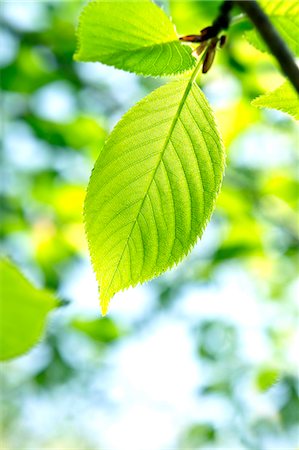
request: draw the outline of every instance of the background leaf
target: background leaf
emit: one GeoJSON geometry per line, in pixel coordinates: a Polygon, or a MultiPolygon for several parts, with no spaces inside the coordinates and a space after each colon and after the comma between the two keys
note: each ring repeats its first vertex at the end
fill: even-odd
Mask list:
{"type": "Polygon", "coordinates": [[[7,360],[23,354],[36,344],[41,337],[45,324],[46,317],[49,311],[53,309],[57,305],[57,301],[49,292],[35,288],[20,272],[10,261],[2,258],[0,262],[1,289],[0,306],[1,313],[0,332],[0,360],[7,360]]]}
{"type": "Polygon", "coordinates": [[[92,319],[85,319],[75,318],[72,322],[72,326],[77,330],[85,334],[90,338],[99,343],[108,344],[116,341],[125,334],[116,324],[111,318],[105,317],[100,318],[92,319]]]}
{"type": "MultiPolygon", "coordinates": [[[[299,4],[297,0],[265,0],[260,2],[262,7],[281,36],[295,55],[299,56],[299,42],[298,38],[299,18],[299,4]]],[[[268,48],[255,30],[253,30],[246,33],[245,35],[249,42],[259,50],[269,52],[268,48]]]]}
{"type": "Polygon", "coordinates": [[[102,150],[94,168],[89,185],[85,205],[86,227],[93,264],[100,285],[102,310],[105,314],[110,298],[118,291],[153,278],[180,261],[188,252],[202,233],[210,217],[221,182],[224,168],[224,154],[211,110],[202,92],[192,80],[181,79],[163,86],[150,94],[130,110],[117,125],[102,150]]]}
{"type": "Polygon", "coordinates": [[[287,81],[279,87],[273,91],[267,93],[258,97],[252,101],[252,105],[259,107],[271,108],[276,109],[289,114],[299,121],[299,100],[298,95],[295,91],[293,86],[287,81]]]}
{"type": "Polygon", "coordinates": [[[179,41],[174,26],[162,10],[150,1],[126,2],[119,1],[113,2],[113,8],[110,1],[98,2],[92,2],[87,5],[81,14],[78,35],[78,49],[74,57],[78,61],[100,62],[117,68],[144,75],[159,76],[176,74],[191,69],[196,63],[195,58],[191,55],[192,49],[179,41]]]}

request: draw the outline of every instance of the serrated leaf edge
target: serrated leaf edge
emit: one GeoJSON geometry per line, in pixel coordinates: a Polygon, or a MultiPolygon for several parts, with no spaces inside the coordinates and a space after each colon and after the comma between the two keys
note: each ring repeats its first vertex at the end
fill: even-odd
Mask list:
{"type": "MultiPolygon", "coordinates": [[[[177,71],[172,73],[167,73],[165,72],[158,75],[153,75],[145,73],[142,71],[137,70],[121,69],[113,64],[109,64],[103,63],[97,60],[84,59],[80,57],[81,46],[80,41],[80,35],[82,28],[82,20],[88,9],[92,4],[96,4],[100,2],[94,1],[90,1],[83,9],[79,17],[78,24],[75,34],[76,38],[76,48],[75,52],[73,56],[74,61],[79,62],[99,63],[111,67],[113,67],[117,70],[119,70],[134,74],[140,75],[146,78],[150,77],[155,78],[171,77],[178,76],[187,72],[193,70],[198,60],[192,55],[192,48],[187,44],[180,43],[182,47],[186,48],[187,53],[190,48],[190,60],[194,60],[192,65],[186,69],[182,69],[181,71],[177,71]]],[[[172,24],[174,28],[174,33],[177,35],[178,39],[177,41],[173,40],[159,43],[147,46],[140,47],[136,50],[150,49],[159,45],[170,44],[174,42],[179,42],[179,36],[177,32],[176,27],[171,18],[165,14],[168,18],[172,24]]],[[[128,55],[134,52],[127,51],[128,55]]]]}
{"type": "MultiPolygon", "coordinates": [[[[154,272],[150,277],[133,282],[128,286],[120,289],[112,296],[107,299],[101,295],[100,288],[101,290],[101,281],[96,271],[96,256],[88,237],[87,232],[87,221],[86,200],[89,190],[90,183],[88,183],[84,205],[84,209],[83,213],[84,217],[84,228],[92,263],[92,267],[99,285],[100,301],[101,310],[103,317],[107,314],[110,301],[115,294],[119,292],[123,292],[130,288],[146,283],[168,271],[175,267],[186,257],[190,254],[196,244],[201,238],[215,208],[216,201],[221,188],[225,170],[225,154],[223,142],[219,131],[213,111],[203,93],[195,81],[198,69],[196,68],[187,86],[179,106],[171,127],[172,132],[174,128],[180,112],[184,105],[183,99],[186,99],[193,85],[196,85],[199,90],[208,110],[214,119],[214,125],[217,132],[222,150],[222,158],[223,170],[222,179],[214,196],[210,213],[203,222],[201,230],[189,247],[181,256],[178,260],[173,262],[164,270],[158,272],[154,272]]],[[[113,130],[114,131],[120,126],[132,109],[129,109],[122,117],[116,125],[113,130]]],[[[135,104],[133,108],[137,107],[139,104],[149,100],[147,96],[135,104]]],[[[102,148],[104,148],[109,141],[112,133],[111,132],[104,144],[102,148]]],[[[168,133],[167,138],[171,137],[171,133],[168,133]]],[[[91,179],[94,170],[93,168],[90,179],[91,179]]],[[[174,83],[178,80],[175,80],[170,83],[174,83]]],[[[159,88],[151,92],[153,93],[159,88]]],[[[121,259],[120,257],[119,264],[120,263],[121,259]]]]}

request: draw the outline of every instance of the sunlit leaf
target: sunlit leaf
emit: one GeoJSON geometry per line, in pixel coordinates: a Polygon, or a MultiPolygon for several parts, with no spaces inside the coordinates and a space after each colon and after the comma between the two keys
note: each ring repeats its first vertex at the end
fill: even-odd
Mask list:
{"type": "MultiPolygon", "coordinates": [[[[298,38],[299,18],[299,4],[298,0],[264,0],[260,2],[262,7],[281,36],[295,55],[299,55],[299,42],[298,38]]],[[[259,34],[254,30],[246,33],[245,35],[249,42],[261,51],[269,51],[259,34]]]]}
{"type": "Polygon", "coordinates": [[[0,262],[1,291],[0,302],[1,317],[0,322],[0,360],[7,360],[25,353],[39,341],[43,332],[47,315],[57,305],[57,301],[49,292],[35,288],[20,272],[10,261],[2,258],[0,262]]]}
{"type": "Polygon", "coordinates": [[[299,121],[299,99],[298,95],[291,84],[289,82],[285,82],[285,83],[273,91],[267,93],[258,97],[252,101],[252,105],[259,107],[269,108],[276,109],[289,114],[299,121]]]}
{"type": "Polygon", "coordinates": [[[78,33],[78,48],[74,58],[79,61],[100,62],[120,69],[145,75],[158,76],[177,74],[192,68],[197,60],[191,55],[192,49],[179,41],[173,24],[162,10],[149,0],[143,1],[115,1],[91,2],[84,9],[80,18],[78,33]]]}
{"type": "Polygon", "coordinates": [[[215,201],[222,179],[224,167],[224,153],[211,110],[202,92],[192,80],[180,79],[161,87],[142,100],[125,115],[112,132],[97,161],[90,180],[85,205],[85,223],[93,265],[99,282],[102,312],[106,313],[109,301],[116,292],[153,278],[179,262],[190,250],[202,233],[212,213],[215,201]]]}

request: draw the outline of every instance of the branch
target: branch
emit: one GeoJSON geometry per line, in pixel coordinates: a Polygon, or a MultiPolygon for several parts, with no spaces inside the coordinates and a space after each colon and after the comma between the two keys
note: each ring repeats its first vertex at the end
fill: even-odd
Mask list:
{"type": "Polygon", "coordinates": [[[200,35],[189,35],[180,37],[180,41],[195,43],[200,43],[205,42],[218,36],[221,31],[228,29],[230,22],[230,13],[233,6],[233,0],[224,0],[219,9],[219,14],[213,22],[211,26],[206,27],[200,31],[200,35]]]}
{"type": "Polygon", "coordinates": [[[263,11],[255,0],[233,0],[248,17],[255,26],[261,36],[273,55],[275,56],[283,72],[293,85],[299,95],[299,70],[296,64],[293,56],[288,47],[278,33],[270,21],[268,17],[263,11]]]}

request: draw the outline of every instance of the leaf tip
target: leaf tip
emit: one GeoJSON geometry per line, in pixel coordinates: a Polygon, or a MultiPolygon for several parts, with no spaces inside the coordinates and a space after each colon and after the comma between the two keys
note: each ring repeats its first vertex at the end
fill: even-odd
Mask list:
{"type": "Polygon", "coordinates": [[[101,283],[99,283],[99,289],[100,307],[101,313],[103,317],[107,315],[110,303],[110,301],[113,296],[114,295],[109,295],[109,293],[105,289],[101,283]]]}
{"type": "Polygon", "coordinates": [[[103,317],[107,315],[110,301],[108,300],[110,299],[101,299],[100,304],[101,313],[103,317]]]}

